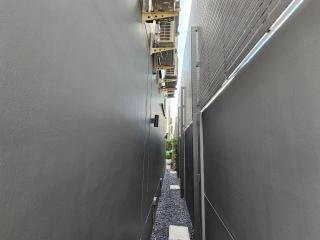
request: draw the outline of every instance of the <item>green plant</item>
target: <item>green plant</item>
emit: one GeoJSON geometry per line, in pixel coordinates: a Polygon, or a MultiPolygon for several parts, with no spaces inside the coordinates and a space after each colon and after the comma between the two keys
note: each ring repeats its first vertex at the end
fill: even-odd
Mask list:
{"type": "Polygon", "coordinates": [[[166,151],[166,159],[172,159],[172,151],[166,151]]]}
{"type": "Polygon", "coordinates": [[[166,142],[166,159],[171,159],[172,161],[172,169],[175,169],[176,171],[177,154],[177,140],[175,139],[171,139],[166,142]]]}

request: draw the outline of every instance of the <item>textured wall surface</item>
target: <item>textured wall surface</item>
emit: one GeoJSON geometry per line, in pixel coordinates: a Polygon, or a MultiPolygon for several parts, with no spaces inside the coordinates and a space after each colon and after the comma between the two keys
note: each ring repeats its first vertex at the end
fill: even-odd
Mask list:
{"type": "Polygon", "coordinates": [[[151,202],[162,172],[164,141],[164,131],[163,119],[159,128],[153,128],[149,122],[151,116],[158,114],[163,118],[160,107],[161,99],[155,85],[150,76],[151,68],[147,48],[145,29],[141,23],[140,6],[138,1],[66,0],[31,0],[27,1],[9,0],[0,0],[0,193],[0,240],[72,240],[139,239],[144,229],[144,222],[151,223],[147,219],[151,202]]]}
{"type": "Polygon", "coordinates": [[[229,239],[221,223],[217,224],[217,216],[214,212],[213,207],[223,220],[226,226],[237,240],[280,240],[320,239],[319,223],[320,219],[320,86],[319,76],[320,48],[319,14],[320,1],[305,1],[297,14],[283,27],[222,95],[205,111],[203,117],[204,135],[205,191],[207,198],[207,239],[229,239]]]}
{"type": "Polygon", "coordinates": [[[199,44],[201,56],[200,61],[201,61],[199,91],[199,105],[203,107],[214,95],[221,87],[224,82],[232,73],[262,36],[267,32],[270,27],[292,0],[243,0],[239,1],[233,0],[193,0],[191,24],[194,26],[200,26],[202,30],[199,44]]]}
{"type": "Polygon", "coordinates": [[[192,0],[192,8],[183,61],[183,65],[181,81],[181,86],[186,87],[186,125],[192,121],[192,102],[191,79],[191,36],[190,27],[195,26],[200,27],[199,35],[199,59],[198,59],[200,67],[197,73],[199,77],[197,85],[198,99],[195,100],[200,107],[204,107],[220,88],[259,40],[268,30],[292,0],[244,0],[240,1],[230,0],[192,0]]]}

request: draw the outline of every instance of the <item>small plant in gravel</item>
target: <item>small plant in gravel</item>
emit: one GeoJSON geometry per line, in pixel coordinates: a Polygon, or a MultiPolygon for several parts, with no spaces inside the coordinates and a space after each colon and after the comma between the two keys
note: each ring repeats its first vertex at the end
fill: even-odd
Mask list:
{"type": "Polygon", "coordinates": [[[177,140],[175,139],[171,139],[166,142],[166,159],[170,159],[172,160],[171,167],[172,169],[176,170],[177,154],[177,140]]]}

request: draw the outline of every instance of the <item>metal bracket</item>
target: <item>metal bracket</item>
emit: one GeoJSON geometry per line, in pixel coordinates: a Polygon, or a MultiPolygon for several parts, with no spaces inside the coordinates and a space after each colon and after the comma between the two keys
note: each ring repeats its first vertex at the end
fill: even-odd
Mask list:
{"type": "Polygon", "coordinates": [[[173,92],[178,89],[176,88],[161,88],[161,90],[171,92],[173,92]]]}
{"type": "Polygon", "coordinates": [[[174,68],[176,67],[173,65],[159,65],[155,67],[157,71],[158,70],[164,70],[174,68]]]}
{"type": "Polygon", "coordinates": [[[179,15],[179,11],[167,11],[169,12],[162,11],[159,11],[155,12],[142,12],[142,22],[150,21],[155,20],[169,18],[175,17],[179,15]]]}
{"type": "Polygon", "coordinates": [[[159,84],[164,83],[177,82],[177,79],[160,79],[159,84]]]}
{"type": "Polygon", "coordinates": [[[175,50],[177,49],[174,47],[165,47],[163,48],[150,48],[150,55],[157,53],[168,51],[175,50]]]}

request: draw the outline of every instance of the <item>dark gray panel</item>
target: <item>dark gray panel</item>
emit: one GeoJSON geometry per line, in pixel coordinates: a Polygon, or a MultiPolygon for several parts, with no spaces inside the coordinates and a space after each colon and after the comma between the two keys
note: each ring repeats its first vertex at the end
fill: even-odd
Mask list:
{"type": "Polygon", "coordinates": [[[320,58],[319,1],[305,1],[302,9],[280,31],[253,61],[234,81],[231,85],[203,114],[205,175],[205,193],[238,240],[281,240],[319,239],[320,231],[318,224],[320,220],[320,111],[319,107],[320,97],[319,64],[320,58]]]}
{"type": "Polygon", "coordinates": [[[187,129],[185,132],[185,178],[186,184],[185,195],[186,201],[190,216],[193,222],[194,222],[194,178],[193,172],[194,174],[193,161],[193,130],[192,123],[187,129]]]}
{"type": "Polygon", "coordinates": [[[162,116],[160,104],[162,100],[150,76],[152,71],[148,51],[144,25],[140,23],[140,5],[138,1],[66,0],[30,0],[26,2],[15,0],[0,0],[0,193],[0,239],[9,240],[39,240],[138,239],[143,231],[148,211],[162,171],[164,142],[163,123],[156,129],[150,125],[149,120],[156,113],[162,116]]]}
{"type": "Polygon", "coordinates": [[[210,204],[206,199],[205,202],[205,208],[206,214],[205,218],[206,226],[206,239],[209,240],[232,240],[232,238],[231,238],[226,230],[218,217],[215,213],[213,209],[210,205],[210,204]]]}

